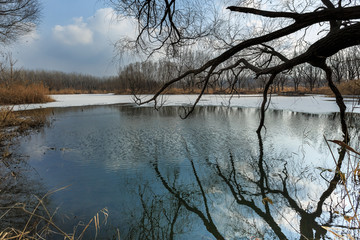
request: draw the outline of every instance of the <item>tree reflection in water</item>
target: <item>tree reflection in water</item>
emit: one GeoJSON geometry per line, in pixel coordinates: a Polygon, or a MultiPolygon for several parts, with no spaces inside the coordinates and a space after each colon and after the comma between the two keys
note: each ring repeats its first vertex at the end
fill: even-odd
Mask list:
{"type": "MultiPolygon", "coordinates": [[[[58,185],[67,176],[77,176],[66,180],[62,186],[74,183],[72,191],[64,191],[59,198],[53,197],[49,205],[54,209],[63,202],[64,215],[59,209],[55,217],[69,233],[80,219],[86,221],[92,218],[90,211],[108,206],[110,217],[107,226],[101,228],[100,237],[111,238],[116,230],[124,238],[128,231],[127,239],[238,239],[256,237],[267,239],[307,239],[322,237],[326,232],[322,226],[341,228],[344,235],[348,232],[358,237],[356,218],[351,219],[357,210],[358,196],[354,179],[349,178],[346,182],[353,195],[353,209],[344,193],[341,171],[337,171],[329,151],[338,145],[330,142],[331,148],[325,150],[326,143],[322,138],[323,133],[330,139],[337,139],[340,130],[333,119],[339,115],[312,115],[279,111],[271,111],[267,124],[268,130],[261,136],[255,134],[258,113],[257,109],[244,109],[217,107],[207,107],[197,108],[193,116],[184,121],[179,119],[180,108],[164,108],[154,114],[153,108],[111,107],[88,108],[93,111],[68,111],[63,121],[59,118],[55,127],[42,136],[33,136],[33,142],[26,142],[25,154],[30,156],[37,147],[55,146],[57,150],[49,150],[47,154],[37,153],[32,156],[43,181],[23,178],[29,185],[17,185],[13,192],[24,192],[24,196],[31,197],[31,186],[35,189],[43,182],[50,188],[58,185]],[[308,140],[311,146],[302,146],[306,156],[297,148],[301,141],[305,145],[308,140]],[[128,206],[131,215],[122,214],[128,206]],[[65,147],[74,151],[62,152],[65,143],[65,147]],[[318,161],[323,159],[328,154],[326,163],[318,161]],[[87,176],[99,176],[90,180],[87,176]],[[81,216],[76,219],[71,216],[81,216]]],[[[348,165],[348,155],[343,151],[334,154],[338,164],[345,173],[348,165]]],[[[351,129],[352,145],[356,150],[358,133],[359,125],[351,129]]],[[[358,118],[353,124],[359,124],[358,118]]],[[[89,238],[94,236],[91,231],[89,238]]],[[[327,237],[333,237],[330,232],[327,237]]]]}
{"type": "MultiPolygon", "coordinates": [[[[328,230],[337,229],[342,236],[360,237],[359,224],[357,218],[359,203],[359,196],[358,186],[355,178],[344,179],[345,175],[340,169],[349,168],[350,162],[345,164],[346,160],[354,157],[359,158],[344,148],[339,148],[333,169],[311,169],[300,164],[288,166],[295,163],[281,156],[275,157],[270,155],[271,149],[264,149],[263,138],[258,132],[258,157],[234,156],[229,150],[229,158],[212,160],[208,159],[203,163],[193,160],[185,142],[192,173],[192,179],[182,180],[179,171],[169,175],[157,158],[153,164],[154,170],[158,178],[168,193],[161,195],[151,194],[145,197],[147,190],[139,193],[143,208],[143,213],[136,231],[131,232],[130,238],[147,239],[173,239],[188,231],[193,231],[196,224],[200,221],[208,232],[216,239],[250,239],[252,235],[262,239],[330,239],[334,237],[328,230]],[[350,197],[352,205],[348,206],[350,197]]],[[[348,169],[347,175],[355,176],[348,169]]]]}

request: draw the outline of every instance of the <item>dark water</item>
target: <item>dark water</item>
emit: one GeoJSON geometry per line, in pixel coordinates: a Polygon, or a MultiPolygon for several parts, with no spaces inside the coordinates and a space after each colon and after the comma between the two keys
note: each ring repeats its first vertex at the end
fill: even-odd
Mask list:
{"type": "MultiPolygon", "coordinates": [[[[266,129],[259,140],[255,132],[259,121],[259,112],[255,109],[208,107],[197,108],[194,114],[184,120],[180,119],[181,108],[165,107],[159,111],[149,108],[140,108],[128,106],[105,106],[99,107],[54,109],[51,126],[22,139],[14,151],[25,160],[26,164],[19,162],[19,167],[25,170],[16,181],[19,201],[26,201],[26,195],[41,194],[66,186],[66,189],[51,194],[46,200],[46,206],[52,212],[56,211],[54,221],[66,232],[71,233],[78,226],[77,234],[102,209],[106,208],[109,215],[107,222],[102,224],[103,214],[99,213],[101,228],[97,237],[103,239],[153,239],[215,239],[217,232],[227,239],[249,239],[253,237],[271,239],[281,236],[275,230],[277,225],[281,233],[289,239],[299,239],[299,224],[304,215],[302,211],[310,212],[315,210],[321,196],[330,183],[325,179],[331,179],[331,171],[321,173],[321,169],[334,169],[334,160],[324,139],[342,139],[337,115],[320,115],[295,113],[286,111],[267,111],[266,129]]],[[[358,143],[356,120],[352,126],[352,147],[358,143]]],[[[329,221],[329,212],[324,211],[316,221],[320,225],[329,221]]],[[[93,222],[86,233],[86,239],[95,238],[95,230],[93,222]]],[[[337,145],[331,144],[331,148],[337,158],[337,145]]],[[[55,234],[48,237],[55,238],[55,234]]]]}

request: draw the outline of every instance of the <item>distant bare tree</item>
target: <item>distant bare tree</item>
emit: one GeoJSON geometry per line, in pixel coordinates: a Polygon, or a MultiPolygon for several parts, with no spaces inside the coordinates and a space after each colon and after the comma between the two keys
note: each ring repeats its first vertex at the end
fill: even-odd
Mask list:
{"type": "Polygon", "coordinates": [[[336,83],[339,83],[346,79],[346,69],[344,68],[345,60],[345,55],[343,51],[342,51],[340,52],[339,52],[330,58],[330,65],[333,71],[334,75],[334,79],[336,83]]]}
{"type": "Polygon", "coordinates": [[[307,65],[303,70],[303,75],[305,84],[309,87],[310,91],[312,92],[316,84],[320,82],[321,80],[322,74],[321,70],[310,65],[307,65]]]}
{"type": "Polygon", "coordinates": [[[283,91],[284,89],[284,87],[288,79],[286,75],[284,74],[279,74],[275,80],[274,83],[277,89],[277,91],[283,91]]]}
{"type": "Polygon", "coordinates": [[[17,62],[17,60],[13,58],[12,53],[10,52],[8,53],[2,54],[2,59],[0,62],[0,83],[3,83],[7,89],[8,88],[9,88],[11,84],[15,82],[20,80],[20,76],[19,70],[16,69],[15,66],[17,62]]]}
{"type": "Polygon", "coordinates": [[[294,91],[297,92],[300,85],[303,80],[304,76],[303,77],[304,67],[303,65],[300,65],[294,68],[293,69],[291,73],[291,79],[294,87],[294,91]]]}
{"type": "Polygon", "coordinates": [[[349,80],[359,79],[360,75],[359,76],[360,68],[360,55],[359,46],[355,46],[351,48],[345,50],[343,54],[344,56],[344,64],[343,62],[345,75],[348,81],[349,80]]]}

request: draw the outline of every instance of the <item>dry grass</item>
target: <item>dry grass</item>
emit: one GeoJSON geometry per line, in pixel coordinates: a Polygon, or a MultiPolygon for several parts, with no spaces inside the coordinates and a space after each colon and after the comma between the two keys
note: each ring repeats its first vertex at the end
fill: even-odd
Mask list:
{"type": "Polygon", "coordinates": [[[115,94],[120,95],[132,95],[134,92],[130,89],[125,89],[121,90],[117,90],[113,91],[115,94]]]}
{"type": "Polygon", "coordinates": [[[354,80],[341,83],[338,87],[340,91],[343,95],[360,95],[360,79],[356,80],[354,80]]]}
{"type": "MultiPolygon", "coordinates": [[[[217,89],[211,88],[209,88],[205,90],[204,94],[228,94],[235,93],[242,94],[253,94],[262,93],[262,89],[237,89],[236,91],[232,91],[229,89],[225,89],[215,88],[217,89]]],[[[172,87],[163,92],[165,93],[163,94],[180,94],[200,94],[202,90],[202,89],[198,88],[190,89],[186,89],[180,88],[172,87]]],[[[114,91],[115,94],[122,95],[131,95],[135,92],[129,89],[122,89],[124,90],[120,90],[114,91]]],[[[136,92],[136,94],[154,94],[155,91],[146,90],[143,90],[136,92]]]]}
{"type": "MultiPolygon", "coordinates": [[[[209,88],[205,90],[204,94],[263,94],[263,88],[258,88],[250,89],[244,88],[236,89],[222,88],[224,89],[216,88],[209,88]]],[[[200,94],[203,89],[197,88],[191,89],[187,89],[172,87],[163,92],[166,94],[200,94]]],[[[298,94],[323,94],[327,95],[331,94],[331,89],[330,91],[329,87],[314,88],[312,92],[307,88],[300,86],[296,92],[298,94]]],[[[288,92],[295,93],[293,87],[285,87],[279,90],[273,86],[270,91],[275,94],[288,93],[288,92]]],[[[127,90],[122,90],[114,91],[115,93],[120,95],[127,94],[134,94],[134,92],[129,89],[125,89],[127,90]]],[[[137,94],[154,94],[154,91],[145,91],[143,90],[136,93],[137,94]]]]}
{"type": "MultiPolygon", "coordinates": [[[[109,91],[109,93],[113,93],[117,95],[125,95],[142,94],[150,94],[150,95],[155,93],[157,91],[155,90],[144,90],[146,89],[139,90],[135,90],[135,91],[128,88],[127,89],[123,89],[119,90],[119,89],[113,91],[109,91]]],[[[178,93],[181,94],[185,94],[183,93],[178,93]]]]}
{"type": "Polygon", "coordinates": [[[65,88],[67,89],[53,90],[49,91],[49,94],[54,94],[52,95],[61,94],[101,94],[110,93],[109,91],[101,90],[82,90],[70,88],[65,88]]]}
{"type": "Polygon", "coordinates": [[[48,193],[41,198],[37,198],[38,200],[37,204],[32,209],[28,209],[25,203],[17,203],[10,207],[0,209],[5,212],[0,216],[0,220],[4,218],[12,211],[16,211],[20,210],[28,216],[27,220],[24,226],[15,228],[11,227],[1,230],[0,235],[0,240],[5,240],[40,239],[48,239],[55,235],[60,236],[66,240],[79,240],[84,238],[84,235],[91,225],[93,224],[96,232],[94,237],[96,238],[101,225],[106,224],[109,213],[106,207],[102,209],[94,215],[94,217],[90,219],[88,223],[79,225],[75,227],[72,233],[67,233],[60,228],[54,221],[54,216],[56,212],[51,213],[46,206],[46,198],[50,195],[66,188],[64,187],[48,193]]]}
{"type": "Polygon", "coordinates": [[[345,149],[347,153],[348,161],[348,165],[344,172],[340,169],[325,169],[321,170],[335,173],[339,174],[341,181],[339,185],[341,190],[340,192],[343,205],[339,205],[332,209],[334,215],[338,215],[345,223],[341,228],[339,224],[339,228],[333,227],[323,227],[337,239],[350,239],[352,240],[359,239],[360,221],[359,215],[358,204],[359,195],[358,186],[360,182],[360,152],[349,146],[343,142],[338,140],[329,140],[325,139],[329,149],[332,157],[336,166],[338,166],[338,163],[331,149],[329,144],[336,144],[345,149]]]}
{"type": "MultiPolygon", "coordinates": [[[[66,89],[53,90],[48,93],[53,94],[97,94],[114,92],[115,94],[124,95],[129,95],[134,94],[134,91],[130,89],[126,89],[110,91],[100,90],[79,90],[71,88],[66,89]]],[[[205,94],[259,94],[263,93],[263,88],[256,88],[252,89],[242,88],[238,89],[222,88],[210,88],[210,87],[205,90],[205,94]]],[[[360,80],[354,80],[350,81],[344,82],[339,85],[338,86],[342,94],[347,95],[360,95],[360,80]]],[[[300,94],[318,94],[331,95],[332,93],[329,87],[327,86],[316,88],[314,88],[311,92],[309,88],[302,87],[304,86],[299,86],[296,92],[300,94]]],[[[202,90],[201,88],[193,88],[187,89],[172,87],[163,92],[166,94],[200,94],[202,90]]],[[[294,92],[294,87],[286,87],[279,89],[273,86],[271,90],[272,93],[281,93],[294,92]]],[[[152,94],[156,91],[142,89],[136,92],[136,94],[152,94]]]]}
{"type": "MultiPolygon", "coordinates": [[[[342,95],[360,95],[360,80],[352,80],[344,82],[337,84],[337,86],[342,95]]],[[[331,95],[332,96],[334,95],[330,88],[327,86],[323,87],[314,89],[312,93],[317,94],[331,95]]]]}
{"type": "Polygon", "coordinates": [[[46,122],[47,120],[47,116],[53,111],[50,109],[43,109],[28,111],[13,111],[12,107],[0,107],[0,128],[8,127],[21,126],[25,129],[28,128],[35,128],[43,126],[46,122]]]}
{"type": "MultiPolygon", "coordinates": [[[[29,84],[17,83],[7,87],[0,85],[0,104],[10,104],[33,103],[39,103],[53,101],[47,94],[100,94],[111,93],[113,92],[120,95],[129,94],[135,94],[131,89],[126,89],[110,91],[102,90],[82,90],[70,88],[65,89],[53,90],[50,91],[41,84],[29,84]]],[[[207,88],[204,94],[260,94],[263,92],[263,88],[248,89],[244,88],[238,89],[222,88],[224,89],[216,88],[207,88]]],[[[352,81],[342,82],[338,87],[343,95],[360,95],[360,80],[353,80],[352,81]]],[[[163,92],[166,94],[200,94],[202,89],[200,88],[187,89],[172,87],[163,92]]],[[[331,95],[332,93],[328,86],[318,88],[314,88],[312,92],[307,88],[300,86],[297,91],[297,93],[303,94],[307,93],[331,95]]],[[[294,87],[285,87],[279,90],[273,86],[271,90],[274,93],[279,93],[294,92],[294,87]]],[[[156,91],[146,90],[139,90],[138,94],[152,94],[156,91]]]]}
{"type": "Polygon", "coordinates": [[[41,103],[54,101],[48,95],[48,90],[41,84],[30,84],[18,83],[14,83],[8,86],[0,85],[0,104],[8,105],[15,104],[22,104],[41,103]]]}
{"type": "Polygon", "coordinates": [[[309,91],[309,90],[305,93],[314,94],[328,95],[332,95],[333,93],[329,87],[327,86],[322,86],[324,87],[314,88],[312,92],[309,91]]]}

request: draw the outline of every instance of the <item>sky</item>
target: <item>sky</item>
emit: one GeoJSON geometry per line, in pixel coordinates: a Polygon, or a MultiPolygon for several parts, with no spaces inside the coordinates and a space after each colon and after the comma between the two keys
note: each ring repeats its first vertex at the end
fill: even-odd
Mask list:
{"type": "Polygon", "coordinates": [[[11,45],[6,47],[4,51],[12,53],[12,57],[17,60],[16,67],[26,69],[52,70],[72,73],[73,72],[93,75],[98,76],[112,76],[117,74],[119,64],[126,64],[128,60],[117,61],[116,54],[113,44],[122,37],[127,36],[134,36],[134,26],[127,20],[121,21],[117,21],[112,9],[105,5],[103,1],[99,0],[41,0],[42,8],[41,22],[31,34],[23,37],[11,45]]]}
{"type": "Polygon", "coordinates": [[[20,68],[38,70],[52,70],[73,73],[73,72],[93,75],[98,76],[112,76],[117,75],[119,67],[124,65],[134,60],[133,56],[124,56],[120,62],[113,44],[124,36],[132,37],[136,36],[136,29],[134,21],[126,20],[118,21],[114,12],[109,6],[105,5],[105,0],[40,0],[42,5],[42,14],[41,21],[36,27],[35,31],[28,35],[23,37],[15,43],[0,50],[4,52],[11,52],[13,59],[18,61],[15,67],[20,68]]]}

